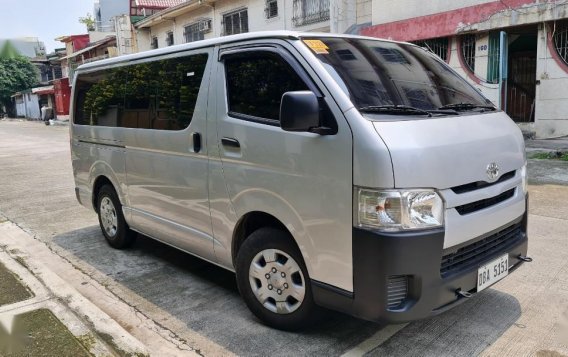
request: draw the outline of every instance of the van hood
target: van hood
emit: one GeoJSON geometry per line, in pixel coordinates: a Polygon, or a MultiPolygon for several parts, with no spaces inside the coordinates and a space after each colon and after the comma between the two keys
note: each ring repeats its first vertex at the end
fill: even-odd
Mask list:
{"type": "Polygon", "coordinates": [[[502,174],[521,168],[525,161],[524,141],[520,129],[504,112],[489,113],[412,120],[390,121],[374,121],[373,125],[387,146],[391,155],[396,188],[430,188],[443,189],[478,181],[489,181],[487,170],[490,163],[496,163],[499,168],[499,178],[502,174]]]}

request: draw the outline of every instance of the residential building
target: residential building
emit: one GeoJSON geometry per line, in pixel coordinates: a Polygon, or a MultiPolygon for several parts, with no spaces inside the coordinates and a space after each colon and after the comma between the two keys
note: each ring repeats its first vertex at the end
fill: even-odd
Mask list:
{"type": "Polygon", "coordinates": [[[134,24],[139,51],[168,46],[210,38],[246,32],[270,30],[283,30],[333,32],[343,33],[355,25],[371,21],[371,0],[350,1],[346,0],[295,0],[291,1],[277,0],[189,0],[140,20],[134,24]]]}
{"type": "Polygon", "coordinates": [[[71,84],[73,78],[75,69],[81,64],[107,58],[117,56],[116,43],[116,39],[114,35],[108,35],[102,39],[90,38],[89,35],[78,35],[74,36],[64,36],[56,39],[66,44],[67,51],[67,55],[61,59],[61,62],[63,77],[68,77],[71,84]]]}
{"type": "Polygon", "coordinates": [[[44,85],[48,84],[55,79],[62,77],[62,73],[61,64],[60,58],[65,56],[66,51],[63,49],[57,49],[53,52],[42,56],[35,57],[30,60],[38,69],[38,83],[44,85]]]}
{"type": "Polygon", "coordinates": [[[26,118],[39,120],[41,117],[41,111],[40,96],[32,92],[32,88],[24,91],[18,92],[11,96],[16,108],[16,116],[26,118]]]}
{"type": "Polygon", "coordinates": [[[100,32],[114,32],[115,28],[114,17],[129,14],[130,9],[130,5],[128,0],[95,0],[94,5],[94,9],[95,31],[100,32]]]}
{"type": "Polygon", "coordinates": [[[58,118],[64,119],[68,117],[71,92],[70,88],[73,82],[74,73],[77,67],[82,64],[111,57],[117,56],[116,37],[107,33],[107,37],[100,38],[100,32],[94,32],[88,35],[77,35],[63,36],[56,39],[66,44],[66,56],[59,58],[61,65],[61,78],[53,80],[53,92],[55,104],[55,112],[58,118]]]}
{"type": "Polygon", "coordinates": [[[566,2],[540,0],[430,0],[427,7],[422,0],[372,0],[372,25],[362,30],[365,35],[413,42],[429,48],[438,55],[497,105],[504,109],[527,134],[542,138],[568,135],[568,6],[566,2]]]}
{"type": "Polygon", "coordinates": [[[0,39],[0,49],[4,47],[6,41],[9,41],[15,50],[21,55],[29,58],[33,58],[45,55],[45,44],[36,37],[22,37],[24,38],[6,39],[0,39]]]}
{"type": "Polygon", "coordinates": [[[106,37],[111,34],[116,36],[117,55],[124,55],[138,52],[137,41],[134,31],[133,23],[141,20],[158,12],[181,3],[186,0],[123,0],[118,8],[111,5],[105,5],[109,3],[114,4],[116,0],[96,0],[95,4],[95,8],[100,10],[96,14],[101,13],[101,21],[106,24],[110,23],[111,25],[97,27],[95,33],[89,33],[92,41],[95,36],[99,39],[106,37]],[[108,10],[106,18],[109,20],[102,20],[103,16],[102,14],[105,7],[113,10],[108,10]],[[126,8],[121,7],[126,5],[126,8]]]}
{"type": "Polygon", "coordinates": [[[135,23],[143,19],[163,10],[171,7],[176,6],[186,1],[187,0],[130,0],[130,14],[132,23],[135,23]]]}

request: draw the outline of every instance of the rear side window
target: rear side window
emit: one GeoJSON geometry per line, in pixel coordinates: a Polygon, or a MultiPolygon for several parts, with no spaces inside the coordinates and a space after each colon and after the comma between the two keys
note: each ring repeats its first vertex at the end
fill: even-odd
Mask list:
{"type": "Polygon", "coordinates": [[[283,93],[290,91],[310,90],[290,65],[279,56],[269,52],[241,56],[228,56],[225,61],[229,108],[229,113],[233,115],[243,114],[249,116],[276,121],[279,120],[280,103],[283,93]]]}
{"type": "Polygon", "coordinates": [[[85,125],[170,130],[182,130],[189,126],[192,119],[207,60],[208,54],[199,54],[185,57],[155,61],[99,71],[80,75],[77,80],[75,114],[74,112],[74,124],[85,125]]]}

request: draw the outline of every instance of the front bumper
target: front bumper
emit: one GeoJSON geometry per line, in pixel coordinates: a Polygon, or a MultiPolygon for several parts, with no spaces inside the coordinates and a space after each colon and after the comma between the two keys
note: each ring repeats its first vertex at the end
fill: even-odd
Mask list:
{"type": "Polygon", "coordinates": [[[493,237],[500,232],[514,225],[520,228],[516,238],[493,249],[467,264],[455,268],[448,272],[441,273],[442,257],[448,253],[443,250],[444,236],[444,229],[415,232],[392,233],[378,232],[353,228],[353,277],[354,289],[353,294],[313,280],[312,287],[315,302],[319,305],[346,313],[367,320],[390,323],[401,323],[428,317],[446,311],[466,299],[455,292],[459,290],[475,294],[477,289],[477,272],[479,267],[506,253],[509,255],[509,273],[524,262],[518,256],[526,256],[528,246],[527,229],[528,205],[524,215],[495,230],[466,243],[478,242],[489,237],[493,237]],[[398,305],[389,307],[388,281],[390,277],[406,276],[407,286],[406,298],[398,305]]]}

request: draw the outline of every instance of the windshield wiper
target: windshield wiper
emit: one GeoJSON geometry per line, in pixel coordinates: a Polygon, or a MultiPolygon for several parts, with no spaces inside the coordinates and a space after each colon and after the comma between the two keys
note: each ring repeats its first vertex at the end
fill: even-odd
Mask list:
{"type": "Polygon", "coordinates": [[[375,106],[366,106],[358,108],[359,111],[366,112],[371,112],[392,113],[402,115],[424,115],[433,116],[429,112],[421,109],[409,106],[401,105],[379,105],[375,106]]]}
{"type": "Polygon", "coordinates": [[[366,106],[358,108],[359,111],[364,112],[371,112],[392,114],[403,115],[426,115],[432,118],[432,114],[436,114],[457,115],[458,113],[454,110],[426,110],[404,105],[378,105],[376,106],[366,106]]]}
{"type": "Polygon", "coordinates": [[[451,104],[448,104],[438,108],[442,110],[447,109],[452,109],[457,111],[464,110],[481,109],[485,109],[490,111],[494,111],[497,109],[493,106],[489,105],[481,105],[470,103],[455,103],[451,104]]]}

